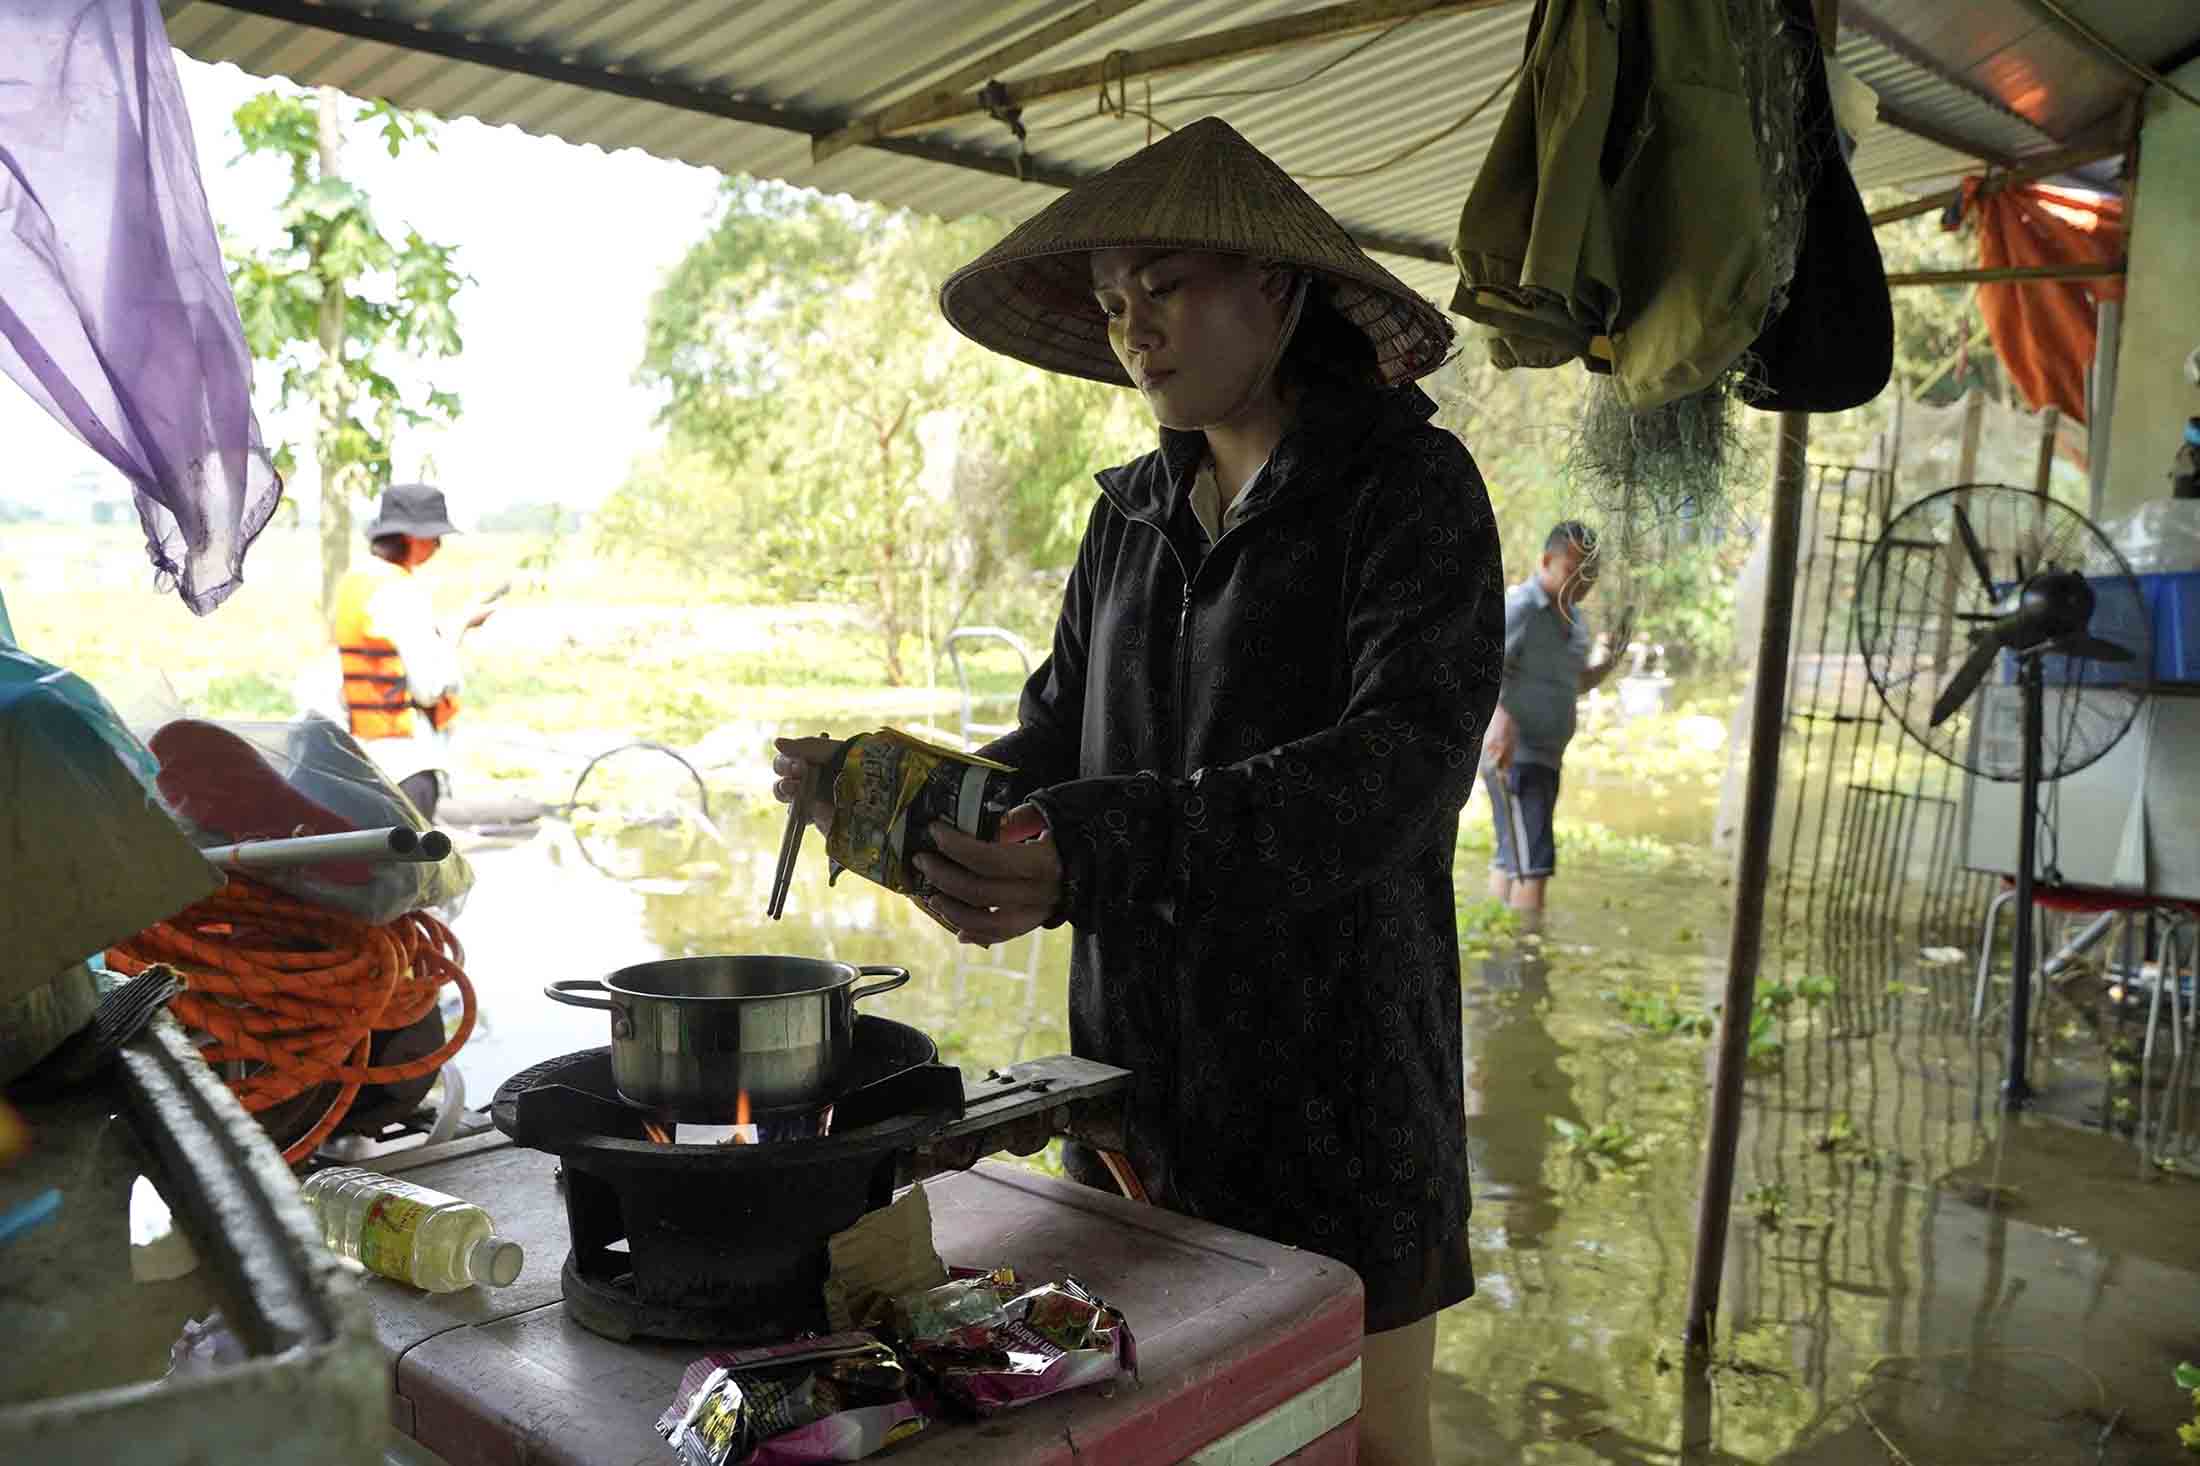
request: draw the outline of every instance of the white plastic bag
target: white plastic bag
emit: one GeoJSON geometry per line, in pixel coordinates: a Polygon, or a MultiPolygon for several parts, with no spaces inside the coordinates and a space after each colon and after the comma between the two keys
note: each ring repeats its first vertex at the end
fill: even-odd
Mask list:
{"type": "Polygon", "coordinates": [[[2103,525],[2103,533],[2139,574],[2179,573],[2200,570],[2200,500],[2157,499],[2103,525]]]}
{"type": "MultiPolygon", "coordinates": [[[[285,724],[174,718],[153,731],[146,743],[162,765],[157,782],[162,802],[201,848],[244,840],[402,825],[423,832],[432,826],[348,732],[327,718],[308,716],[285,724]]],[[[430,910],[454,920],[474,879],[469,864],[455,852],[437,863],[345,862],[314,866],[254,870],[253,878],[303,900],[380,925],[412,910],[430,910]]]]}

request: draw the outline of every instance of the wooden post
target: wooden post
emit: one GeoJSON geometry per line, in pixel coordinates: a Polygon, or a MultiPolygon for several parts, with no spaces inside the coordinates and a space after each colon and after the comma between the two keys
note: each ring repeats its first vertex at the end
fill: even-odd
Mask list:
{"type": "MultiPolygon", "coordinates": [[[[1943,559],[1941,580],[1937,590],[1939,614],[1936,618],[1938,633],[1934,649],[1934,666],[1948,668],[1953,649],[1955,600],[1965,579],[1973,573],[1961,544],[1952,540],[1943,559]]],[[[1986,403],[1984,392],[1974,388],[1967,391],[1964,402],[1955,484],[1968,486],[1976,479],[1986,403]]],[[[1968,508],[1968,494],[1959,494],[1955,501],[1958,508],[1968,508]]]]}
{"type": "Polygon", "coordinates": [[[1986,402],[1983,392],[1973,390],[1966,392],[1955,483],[1969,484],[1975,481],[1981,443],[1986,402]]]}
{"type": "Polygon", "coordinates": [[[2050,404],[2042,411],[2040,419],[2040,432],[2033,484],[2034,490],[2043,495],[2049,493],[2053,466],[2059,434],[2060,420],[2060,408],[2050,404]]]}
{"type": "Polygon", "coordinates": [[[1729,940],[1725,997],[1719,1020],[1710,1118],[1699,1197],[1687,1310],[1686,1345],[1693,1364],[1707,1362],[1718,1302],[1732,1198],[1754,994],[1762,952],[1763,922],[1776,804],[1799,537],[1807,474],[1809,413],[1785,412],[1779,414],[1768,533],[1767,587],[1760,628],[1734,908],[1729,940]]]}
{"type": "Polygon", "coordinates": [[[1882,533],[1892,518],[1901,496],[1899,477],[1902,458],[1902,444],[1907,386],[1897,378],[1893,384],[1895,392],[1891,410],[1890,452],[1885,464],[1887,477],[1876,520],[1872,527],[1873,536],[1882,533]]]}

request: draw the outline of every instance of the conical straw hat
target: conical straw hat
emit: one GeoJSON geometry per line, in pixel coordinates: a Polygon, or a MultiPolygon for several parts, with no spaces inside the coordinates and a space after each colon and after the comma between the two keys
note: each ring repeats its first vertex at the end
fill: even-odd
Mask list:
{"type": "Polygon", "coordinates": [[[1445,314],[1366,255],[1339,224],[1292,179],[1218,117],[1200,119],[1079,184],[948,279],[939,293],[941,309],[954,328],[991,350],[1054,371],[1128,387],[1131,383],[1109,344],[1106,319],[1092,293],[1087,255],[1099,249],[1159,247],[1244,254],[1303,267],[1329,282],[1333,306],[1370,338],[1386,383],[1410,381],[1436,368],[1449,354],[1454,332],[1445,314]]]}

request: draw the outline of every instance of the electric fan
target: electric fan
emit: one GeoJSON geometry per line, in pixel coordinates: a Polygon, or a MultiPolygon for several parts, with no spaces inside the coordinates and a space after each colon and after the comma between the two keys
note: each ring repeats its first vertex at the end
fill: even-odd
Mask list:
{"type": "Polygon", "coordinates": [[[2029,1095],[2024,1062],[2035,951],[2033,916],[2041,785],[2087,767],[2113,747],[2135,720],[2151,670],[2151,615],[2126,561],[2087,518],[2047,495],[1999,484],[1952,487],[1918,500],[1894,516],[1864,562],[1855,602],[1857,640],[1873,687],[1906,732],[1931,752],[1979,777],[2020,783],[2014,967],[2005,1102],[2020,1105],[2029,1095]]]}

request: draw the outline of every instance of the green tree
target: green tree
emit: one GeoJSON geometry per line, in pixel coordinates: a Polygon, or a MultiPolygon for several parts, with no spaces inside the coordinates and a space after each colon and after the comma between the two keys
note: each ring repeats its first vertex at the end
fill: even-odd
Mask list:
{"type": "Polygon", "coordinates": [[[904,642],[923,629],[938,637],[978,597],[1017,569],[1067,563],[1093,493],[1090,470],[1142,450],[1150,434],[1128,393],[1042,373],[987,353],[948,328],[934,303],[938,282],[1001,234],[994,221],[942,222],[746,178],[728,180],[713,228],[671,272],[651,304],[640,380],[664,392],[665,443],[602,508],[594,523],[600,543],[613,550],[649,553],[730,593],[847,600],[871,612],[887,682],[905,683],[904,642]]]}
{"type": "Polygon", "coordinates": [[[477,520],[477,528],[483,533],[518,533],[544,535],[559,535],[572,532],[584,522],[585,512],[553,501],[527,500],[481,514],[477,520]]]}
{"type": "MultiPolygon", "coordinates": [[[[400,427],[454,421],[461,409],[456,395],[432,388],[411,398],[389,373],[390,357],[446,358],[462,349],[453,301],[469,280],[457,269],[454,246],[432,243],[410,228],[394,239],[377,224],[369,197],[339,171],[347,110],[353,126],[373,128],[393,159],[414,145],[434,149],[430,119],[380,102],[355,103],[329,87],[312,96],[267,91],[242,104],[232,119],[245,157],[268,154],[288,163],[290,188],[280,207],[282,243],[258,252],[225,238],[231,280],[249,346],[256,356],[279,364],[282,403],[311,400],[318,416],[314,448],[320,474],[324,612],[329,608],[352,551],[352,499],[388,482],[393,438],[400,427]]],[[[296,462],[286,444],[277,453],[277,467],[288,474],[296,462]]]]}

